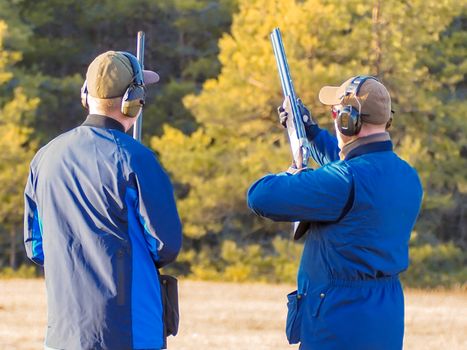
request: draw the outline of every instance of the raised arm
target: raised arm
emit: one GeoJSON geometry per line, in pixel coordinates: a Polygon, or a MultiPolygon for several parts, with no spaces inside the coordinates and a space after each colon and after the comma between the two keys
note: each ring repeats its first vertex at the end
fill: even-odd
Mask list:
{"type": "Polygon", "coordinates": [[[248,206],[258,215],[277,221],[295,222],[300,221],[325,222],[338,220],[346,209],[353,185],[352,176],[347,169],[333,164],[314,170],[307,170],[295,175],[282,174],[274,175],[268,175],[255,182],[250,188],[247,196],[248,206]]]}

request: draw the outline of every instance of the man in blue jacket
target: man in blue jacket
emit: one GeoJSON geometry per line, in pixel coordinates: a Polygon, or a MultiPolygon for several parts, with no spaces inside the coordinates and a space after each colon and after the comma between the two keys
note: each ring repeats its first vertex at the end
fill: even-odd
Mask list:
{"type": "Polygon", "coordinates": [[[144,102],[145,86],[160,80],[156,72],[142,71],[135,57],[127,52],[108,51],[95,59],[89,66],[82,92],[83,104],[89,108],[89,115],[82,125],[59,136],[40,149],[32,161],[25,191],[25,245],[28,256],[36,263],[44,266],[48,303],[48,319],[45,349],[107,349],[116,350],[139,349],[159,349],[163,347],[162,303],[157,269],[173,261],[181,248],[181,226],[174,199],[172,186],[168,177],[159,164],[153,152],[125,133],[135,122],[144,102]]]}
{"type": "MultiPolygon", "coordinates": [[[[375,77],[358,76],[349,79],[338,87],[325,86],[320,90],[319,99],[323,104],[331,106],[337,138],[322,129],[310,118],[304,118],[308,138],[312,144],[312,157],[321,167],[315,170],[300,169],[287,173],[266,176],[254,183],[248,193],[248,204],[256,214],[276,221],[309,222],[310,227],[306,235],[303,253],[298,274],[298,290],[288,295],[288,313],[286,331],[289,343],[301,343],[300,349],[401,349],[403,344],[404,322],[404,298],[398,275],[408,267],[408,246],[411,232],[419,212],[422,198],[422,188],[416,171],[393,152],[391,140],[387,130],[391,121],[391,101],[388,91],[375,77]]],[[[283,122],[291,112],[287,106],[280,116],[283,122]]]]}

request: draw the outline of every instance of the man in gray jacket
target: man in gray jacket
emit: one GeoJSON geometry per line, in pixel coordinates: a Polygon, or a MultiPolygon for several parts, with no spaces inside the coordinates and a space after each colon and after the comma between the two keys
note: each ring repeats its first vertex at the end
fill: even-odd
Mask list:
{"type": "Polygon", "coordinates": [[[125,133],[135,122],[144,102],[145,86],[156,82],[160,79],[156,72],[142,70],[136,58],[129,53],[110,51],[97,57],[89,66],[82,92],[82,101],[90,113],[82,125],[59,136],[40,149],[32,161],[25,191],[25,245],[28,256],[36,263],[44,266],[48,301],[48,318],[46,348],[57,349],[122,349],[159,349],[163,347],[163,312],[157,269],[175,260],[181,246],[181,226],[174,199],[172,186],[168,177],[159,164],[153,152],[125,133]]]}

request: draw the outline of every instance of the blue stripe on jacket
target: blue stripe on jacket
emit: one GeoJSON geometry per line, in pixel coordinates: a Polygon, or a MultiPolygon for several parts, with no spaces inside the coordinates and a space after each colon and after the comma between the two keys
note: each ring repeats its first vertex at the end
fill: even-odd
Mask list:
{"type": "Polygon", "coordinates": [[[25,244],[27,256],[34,262],[39,265],[43,265],[44,263],[43,245],[42,238],[42,224],[36,204],[32,197],[34,197],[31,193],[32,184],[30,183],[31,175],[26,186],[25,195],[25,216],[24,220],[25,244]]]}
{"type": "Polygon", "coordinates": [[[133,343],[134,349],[138,349],[161,348],[163,344],[163,329],[159,326],[162,322],[162,305],[157,271],[154,264],[141,263],[150,260],[157,256],[157,240],[144,229],[145,223],[140,221],[140,215],[138,211],[138,203],[137,190],[128,187],[125,198],[128,210],[128,228],[132,246],[132,290],[131,297],[132,319],[133,343]],[[147,298],[152,295],[152,300],[147,298]]]}

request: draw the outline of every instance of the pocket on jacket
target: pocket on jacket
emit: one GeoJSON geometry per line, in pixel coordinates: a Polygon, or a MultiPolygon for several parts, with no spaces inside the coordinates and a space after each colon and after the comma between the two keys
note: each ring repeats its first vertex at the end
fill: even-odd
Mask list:
{"type": "Polygon", "coordinates": [[[312,297],[313,298],[312,305],[312,316],[315,317],[319,317],[320,311],[321,308],[323,303],[326,298],[326,292],[323,291],[317,295],[312,297]]]}
{"type": "Polygon", "coordinates": [[[302,302],[303,295],[299,294],[297,290],[287,295],[288,300],[287,307],[288,309],[286,325],[286,334],[289,344],[296,344],[300,342],[301,330],[301,313],[300,306],[302,302]]]}

